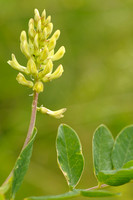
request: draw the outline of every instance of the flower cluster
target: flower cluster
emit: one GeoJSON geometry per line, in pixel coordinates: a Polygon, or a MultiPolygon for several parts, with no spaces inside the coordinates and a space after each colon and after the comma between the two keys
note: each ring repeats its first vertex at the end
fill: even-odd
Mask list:
{"type": "MultiPolygon", "coordinates": [[[[37,92],[38,93],[43,92],[44,86],[43,88],[43,83],[59,78],[62,75],[63,71],[63,66],[59,65],[55,71],[53,73],[53,62],[62,58],[65,52],[65,48],[64,46],[60,47],[58,51],[54,52],[55,47],[58,39],[60,35],[60,31],[58,30],[57,29],[51,37],[50,36],[53,30],[53,23],[51,23],[51,16],[46,17],[46,11],[44,10],[40,16],[39,12],[36,8],[34,11],[34,20],[32,17],[29,21],[28,30],[28,38],[25,31],[22,31],[20,37],[20,49],[27,59],[27,65],[26,67],[19,64],[14,54],[12,54],[12,60],[9,60],[8,63],[13,68],[19,71],[18,75],[17,75],[16,79],[18,83],[33,89],[33,91],[37,92]],[[24,74],[28,75],[31,80],[27,80],[24,75],[24,74]]],[[[47,114],[48,114],[56,118],[61,118],[66,109],[61,109],[57,111],[52,111],[44,107],[39,107],[41,108],[37,110],[47,114]]]]}
{"type": "Polygon", "coordinates": [[[56,45],[56,43],[60,35],[60,31],[58,30],[49,38],[53,30],[53,25],[51,22],[51,16],[46,17],[46,11],[44,10],[40,16],[39,12],[36,8],[34,12],[35,13],[34,18],[29,19],[28,39],[25,31],[22,31],[20,37],[20,49],[27,59],[27,66],[25,67],[19,64],[14,54],[12,54],[12,60],[8,61],[8,64],[12,66],[12,67],[20,72],[17,76],[17,81],[21,84],[27,86],[31,88],[38,93],[42,92],[43,90],[43,83],[59,78],[62,75],[63,71],[63,66],[59,65],[55,71],[53,73],[53,62],[62,58],[65,52],[65,50],[64,46],[60,47],[58,51],[54,54],[54,49],[56,45]],[[27,80],[22,73],[25,73],[26,75],[30,75],[31,79],[31,81],[27,80]]]}

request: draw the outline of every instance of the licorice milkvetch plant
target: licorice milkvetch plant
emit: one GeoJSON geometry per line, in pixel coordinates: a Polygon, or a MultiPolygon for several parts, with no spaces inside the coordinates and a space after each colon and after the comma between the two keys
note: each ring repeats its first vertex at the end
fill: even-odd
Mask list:
{"type": "MultiPolygon", "coordinates": [[[[82,175],[84,167],[84,159],[80,140],[76,132],[72,128],[65,124],[61,124],[58,130],[56,142],[57,159],[59,167],[66,179],[69,189],[68,193],[50,196],[38,196],[26,197],[25,200],[46,200],[69,199],[75,197],[106,197],[120,195],[103,189],[108,186],[118,186],[127,183],[133,179],[133,124],[123,129],[114,140],[112,135],[108,128],[104,125],[100,125],[96,130],[93,137],[92,146],[94,169],[94,173],[97,179],[98,185],[91,188],[83,189],[75,189],[82,175]]],[[[62,58],[65,52],[64,46],[60,47],[58,51],[54,52],[57,41],[60,35],[60,31],[58,30],[51,36],[53,25],[51,22],[51,16],[46,17],[46,11],[44,10],[40,16],[39,12],[36,8],[34,14],[34,19],[29,20],[28,38],[25,31],[22,31],[20,37],[20,49],[27,59],[27,66],[20,65],[13,53],[12,55],[12,59],[8,61],[8,64],[19,72],[16,78],[19,84],[29,87],[33,90],[33,98],[31,118],[27,135],[22,149],[13,169],[5,181],[0,188],[0,200],[11,199],[9,200],[14,200],[17,192],[22,184],[25,175],[29,166],[30,160],[32,154],[33,144],[38,130],[35,128],[36,114],[39,110],[42,114],[47,114],[58,119],[63,117],[63,113],[67,110],[64,108],[56,111],[52,111],[43,106],[38,107],[38,97],[40,92],[43,92],[44,88],[44,84],[60,77],[63,72],[63,66],[59,65],[54,71],[53,66],[53,62],[62,58]]]]}

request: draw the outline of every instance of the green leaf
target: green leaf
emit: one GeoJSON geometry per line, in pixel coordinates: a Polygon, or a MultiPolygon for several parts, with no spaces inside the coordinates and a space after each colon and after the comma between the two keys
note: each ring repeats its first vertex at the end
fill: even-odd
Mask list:
{"type": "Polygon", "coordinates": [[[88,197],[102,197],[115,196],[120,195],[118,193],[116,193],[118,194],[114,193],[104,190],[87,190],[89,191],[85,190],[81,190],[81,193],[79,193],[83,196],[88,197]]]}
{"type": "Polygon", "coordinates": [[[132,160],[128,162],[122,167],[124,168],[128,168],[133,167],[133,160],[132,160]]]}
{"type": "Polygon", "coordinates": [[[114,141],[111,133],[107,128],[106,126],[102,125],[100,125],[96,130],[93,137],[93,156],[94,168],[96,176],[97,176],[100,171],[103,170],[111,170],[113,166],[112,165],[111,156],[111,152],[113,147],[114,141]]]}
{"type": "Polygon", "coordinates": [[[60,125],[58,131],[56,143],[57,157],[58,164],[64,175],[70,188],[74,188],[76,186],[80,179],[83,169],[84,163],[84,159],[83,157],[81,144],[79,139],[76,133],[73,129],[66,125],[60,125]]]}
{"type": "Polygon", "coordinates": [[[54,200],[65,199],[69,199],[75,197],[80,196],[80,191],[78,190],[72,190],[74,191],[70,191],[70,192],[58,195],[46,196],[34,197],[30,197],[23,199],[26,200],[54,200]]]}
{"type": "Polygon", "coordinates": [[[133,167],[129,167],[131,168],[126,168],[115,170],[103,171],[99,172],[98,176],[98,180],[102,183],[103,183],[113,186],[117,186],[122,185],[129,182],[129,181],[133,179],[133,167]]]}
{"type": "Polygon", "coordinates": [[[35,129],[34,127],[34,131],[33,131],[31,139],[27,145],[20,154],[20,155],[17,160],[15,165],[13,174],[12,191],[12,198],[14,199],[16,193],[21,185],[25,175],[27,171],[29,166],[30,160],[32,153],[33,143],[35,139],[35,137],[37,133],[36,127],[35,129]]]}
{"type": "Polygon", "coordinates": [[[119,169],[123,167],[124,164],[131,160],[133,160],[133,125],[131,125],[123,129],[117,137],[115,141],[112,153],[112,159],[113,165],[115,169],[119,169]]]}

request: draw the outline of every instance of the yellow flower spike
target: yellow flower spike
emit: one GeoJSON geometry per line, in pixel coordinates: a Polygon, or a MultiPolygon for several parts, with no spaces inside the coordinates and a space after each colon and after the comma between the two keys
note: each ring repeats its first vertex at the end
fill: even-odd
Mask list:
{"type": "Polygon", "coordinates": [[[33,39],[34,38],[36,33],[34,27],[34,21],[32,17],[29,21],[29,27],[28,34],[31,39],[33,39]]]}
{"type": "Polygon", "coordinates": [[[31,75],[36,76],[38,73],[38,71],[35,63],[33,59],[31,57],[28,61],[27,65],[27,69],[31,75]]]}
{"type": "Polygon", "coordinates": [[[12,56],[12,60],[9,60],[8,63],[11,67],[17,70],[25,73],[25,74],[29,74],[29,73],[26,67],[20,65],[16,59],[15,55],[13,53],[12,56]]]}
{"type": "Polygon", "coordinates": [[[18,82],[20,84],[28,87],[31,88],[33,87],[33,82],[31,81],[26,80],[26,79],[22,73],[19,73],[16,78],[16,79],[18,82]]]}
{"type": "Polygon", "coordinates": [[[38,78],[41,79],[47,74],[52,73],[53,69],[53,64],[51,60],[49,60],[44,69],[44,71],[43,69],[40,73],[39,71],[38,78]]]}
{"type": "Polygon", "coordinates": [[[34,86],[33,89],[35,91],[38,93],[43,92],[44,86],[43,88],[43,83],[41,81],[37,81],[34,86]]]}
{"type": "Polygon", "coordinates": [[[20,48],[22,52],[26,57],[28,61],[27,62],[27,67],[21,66],[16,59],[14,55],[12,55],[12,60],[9,60],[8,63],[10,65],[15,69],[19,71],[28,75],[33,75],[29,77],[34,79],[34,85],[32,82],[28,82],[23,75],[24,74],[19,73],[17,77],[18,82],[23,85],[25,85],[29,87],[33,87],[33,90],[37,91],[38,93],[43,91],[43,83],[41,82],[47,82],[58,78],[62,75],[63,71],[63,68],[61,64],[52,74],[53,68],[53,61],[54,61],[58,60],[64,56],[65,50],[64,46],[63,46],[55,53],[54,48],[55,50],[56,43],[60,35],[60,30],[56,30],[53,35],[52,33],[53,29],[53,24],[51,21],[51,16],[46,17],[46,12],[44,9],[40,17],[39,11],[36,8],[34,11],[34,17],[29,20],[28,27],[28,39],[26,32],[22,30],[20,37],[20,48]]]}
{"type": "Polygon", "coordinates": [[[63,117],[65,116],[63,115],[66,110],[66,108],[61,109],[56,111],[52,111],[44,107],[38,107],[37,110],[44,114],[47,114],[55,118],[59,119],[63,117]]]}
{"type": "Polygon", "coordinates": [[[65,52],[65,47],[63,46],[61,47],[60,48],[52,57],[52,61],[55,61],[60,59],[64,56],[65,52]]]}

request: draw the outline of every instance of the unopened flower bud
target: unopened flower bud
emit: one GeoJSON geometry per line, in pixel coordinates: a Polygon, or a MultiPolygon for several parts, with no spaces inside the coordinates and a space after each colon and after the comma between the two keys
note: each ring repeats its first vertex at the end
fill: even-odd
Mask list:
{"type": "Polygon", "coordinates": [[[41,16],[42,18],[46,18],[46,10],[44,9],[41,16]]]}
{"type": "Polygon", "coordinates": [[[8,63],[11,67],[19,71],[23,72],[27,74],[29,74],[29,73],[26,67],[20,65],[16,59],[15,55],[13,53],[12,56],[12,60],[9,60],[8,63]]]}
{"type": "Polygon", "coordinates": [[[31,81],[26,80],[26,79],[22,73],[19,73],[16,78],[16,80],[17,80],[19,84],[32,88],[33,86],[33,82],[31,81]]]}
{"type": "Polygon", "coordinates": [[[51,38],[48,45],[49,51],[50,51],[55,48],[56,44],[56,39],[55,38],[51,38]]]}
{"type": "Polygon", "coordinates": [[[46,17],[46,10],[44,9],[41,16],[42,21],[42,25],[46,24],[45,23],[46,17]]]}
{"type": "Polygon", "coordinates": [[[49,24],[51,21],[51,16],[48,16],[44,23],[45,26],[49,24]]]}
{"type": "Polygon", "coordinates": [[[56,111],[52,111],[44,107],[37,107],[37,110],[44,114],[47,114],[55,118],[59,119],[63,117],[65,116],[63,115],[66,110],[66,108],[61,109],[56,111]]]}
{"type": "Polygon", "coordinates": [[[35,36],[34,22],[35,21],[31,18],[29,21],[29,30],[28,31],[29,37],[34,38],[35,36]]]}
{"type": "Polygon", "coordinates": [[[27,42],[27,38],[26,33],[25,31],[22,31],[20,35],[20,41],[23,42],[26,40],[27,42]]]}
{"type": "Polygon", "coordinates": [[[35,36],[34,41],[34,45],[35,49],[38,49],[39,48],[38,39],[38,32],[35,36]]]}
{"type": "Polygon", "coordinates": [[[49,23],[47,26],[47,37],[49,37],[53,30],[53,23],[49,23]]]}
{"type": "Polygon", "coordinates": [[[41,32],[41,19],[39,19],[37,23],[37,31],[40,32],[41,32]]]}
{"type": "Polygon", "coordinates": [[[27,42],[27,41],[22,42],[24,43],[20,43],[20,48],[23,54],[28,58],[30,58],[31,55],[30,54],[29,46],[27,42]]]}
{"type": "Polygon", "coordinates": [[[64,55],[65,51],[65,47],[63,46],[61,47],[60,48],[54,55],[53,54],[52,61],[55,61],[61,59],[64,55]]]}
{"type": "Polygon", "coordinates": [[[38,72],[36,65],[33,59],[31,57],[28,61],[27,65],[27,69],[31,75],[36,76],[38,72]]]}
{"type": "Polygon", "coordinates": [[[63,71],[63,66],[61,65],[57,66],[59,67],[54,71],[55,72],[51,74],[50,72],[50,74],[46,74],[42,79],[43,82],[47,82],[58,78],[61,76],[64,70],[63,71]]]}
{"type": "Polygon", "coordinates": [[[54,49],[49,52],[49,57],[52,57],[54,54],[54,49]]]}
{"type": "Polygon", "coordinates": [[[22,31],[20,37],[20,42],[21,40],[20,47],[22,52],[28,59],[30,56],[29,45],[28,45],[26,33],[25,31],[22,31]]]}
{"type": "Polygon", "coordinates": [[[44,69],[40,72],[39,71],[38,78],[41,79],[47,74],[52,72],[53,68],[53,64],[51,60],[49,60],[44,69]]]}
{"type": "Polygon", "coordinates": [[[34,18],[35,22],[38,22],[40,18],[40,15],[38,9],[35,9],[34,12],[34,18]]]}
{"type": "Polygon", "coordinates": [[[54,71],[55,72],[51,74],[50,77],[51,80],[59,78],[62,74],[64,70],[62,65],[57,66],[59,67],[54,71]]]}
{"type": "Polygon", "coordinates": [[[34,86],[33,89],[35,91],[38,93],[43,92],[43,83],[41,81],[37,81],[34,86]]]}
{"type": "Polygon", "coordinates": [[[60,35],[60,30],[58,30],[53,34],[52,38],[55,38],[57,41],[60,35]]]}

